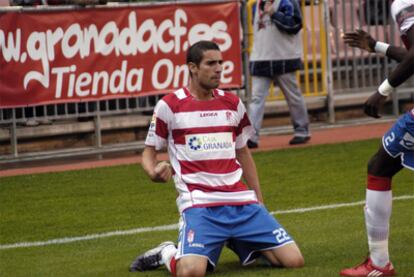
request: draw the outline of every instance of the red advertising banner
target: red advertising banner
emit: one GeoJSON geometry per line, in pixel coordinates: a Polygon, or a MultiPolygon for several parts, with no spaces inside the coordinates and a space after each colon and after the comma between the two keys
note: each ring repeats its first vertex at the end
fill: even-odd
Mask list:
{"type": "Polygon", "coordinates": [[[74,10],[49,10],[0,13],[0,108],[56,103],[74,102],[165,93],[187,85],[189,76],[185,61],[187,47],[200,40],[212,40],[218,43],[223,54],[222,88],[231,88],[240,87],[242,83],[239,4],[235,1],[220,3],[171,4],[148,6],[89,8],[74,10]]]}

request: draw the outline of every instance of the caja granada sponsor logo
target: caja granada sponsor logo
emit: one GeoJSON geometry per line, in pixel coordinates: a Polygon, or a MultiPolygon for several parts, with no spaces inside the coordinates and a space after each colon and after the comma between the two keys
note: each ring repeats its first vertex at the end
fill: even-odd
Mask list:
{"type": "Polygon", "coordinates": [[[215,152],[219,151],[232,150],[234,147],[234,145],[232,133],[226,132],[221,133],[203,134],[188,135],[185,137],[186,143],[186,147],[187,151],[192,152],[215,152]]]}

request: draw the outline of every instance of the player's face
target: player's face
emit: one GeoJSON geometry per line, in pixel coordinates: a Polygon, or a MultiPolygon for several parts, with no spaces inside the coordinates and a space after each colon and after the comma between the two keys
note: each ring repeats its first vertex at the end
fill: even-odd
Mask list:
{"type": "Polygon", "coordinates": [[[198,82],[201,87],[208,89],[214,89],[219,87],[222,70],[222,55],[220,51],[216,50],[208,50],[203,53],[203,58],[198,67],[193,67],[194,71],[193,73],[196,77],[198,82]]]}

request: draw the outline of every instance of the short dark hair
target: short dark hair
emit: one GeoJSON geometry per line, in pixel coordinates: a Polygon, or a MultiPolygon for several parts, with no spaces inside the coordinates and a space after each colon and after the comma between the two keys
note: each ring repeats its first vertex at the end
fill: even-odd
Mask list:
{"type": "Polygon", "coordinates": [[[220,49],[218,45],[214,42],[210,41],[199,41],[191,46],[188,50],[187,53],[187,61],[186,59],[187,64],[191,62],[197,65],[199,65],[203,57],[203,53],[208,50],[216,50],[220,51],[220,49]]]}

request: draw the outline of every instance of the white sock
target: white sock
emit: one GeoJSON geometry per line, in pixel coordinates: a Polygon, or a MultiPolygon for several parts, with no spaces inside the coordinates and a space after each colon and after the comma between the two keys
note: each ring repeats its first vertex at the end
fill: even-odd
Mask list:
{"type": "Polygon", "coordinates": [[[171,272],[170,264],[171,260],[175,255],[177,251],[177,248],[173,245],[169,245],[162,249],[161,253],[162,261],[169,271],[171,272]]]}
{"type": "Polygon", "coordinates": [[[388,244],[388,240],[384,240],[382,241],[368,241],[369,245],[370,256],[372,261],[374,265],[381,267],[385,267],[389,262],[388,244]]]}
{"type": "Polygon", "coordinates": [[[366,224],[370,256],[374,265],[381,267],[386,266],[389,261],[388,243],[389,231],[389,224],[392,207],[392,191],[376,191],[367,189],[366,194],[365,219],[366,224]]]}

